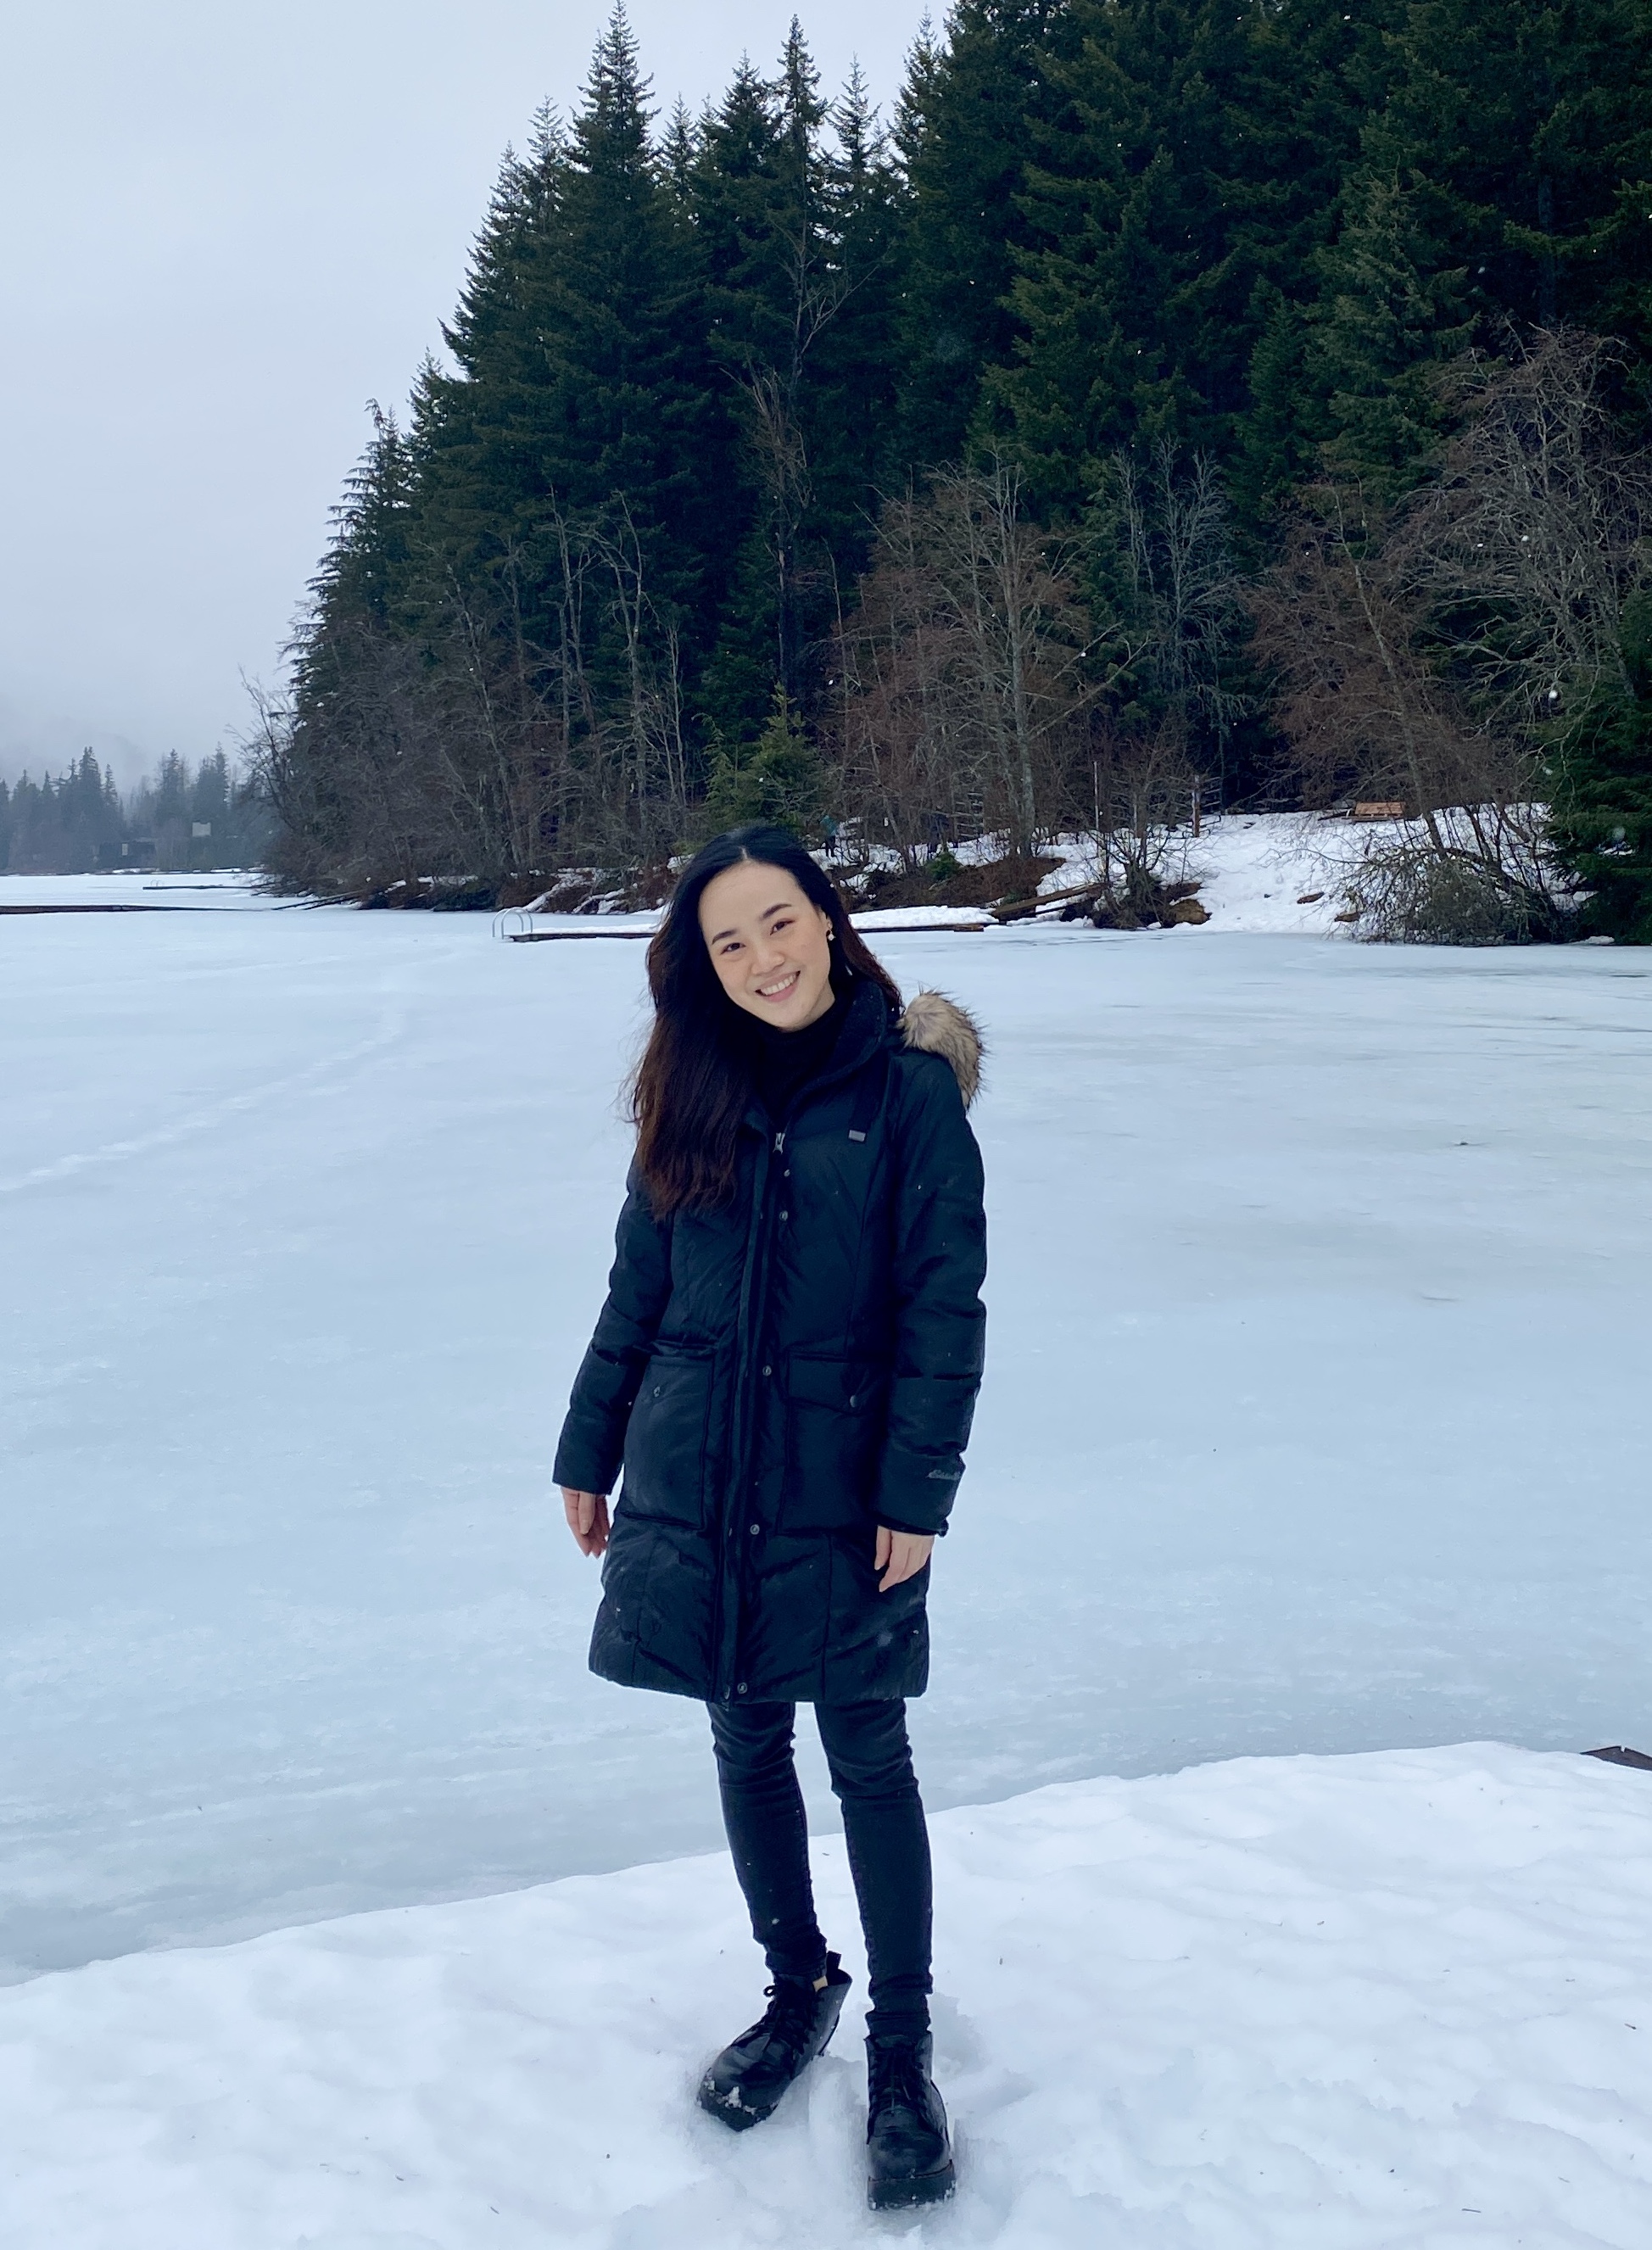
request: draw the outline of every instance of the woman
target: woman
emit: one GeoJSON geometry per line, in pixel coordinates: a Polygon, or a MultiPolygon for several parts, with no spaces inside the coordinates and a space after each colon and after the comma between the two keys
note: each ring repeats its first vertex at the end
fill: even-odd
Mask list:
{"type": "Polygon", "coordinates": [[[818,1928],[810,1883],[805,1812],[792,1762],[794,1706],[812,1701],[840,1803],[869,1959],[868,2191],[874,2209],[936,2202],[951,2193],[954,2171],[944,2110],[930,2076],[930,1861],[903,1707],[927,1685],[929,1559],[958,1484],[983,1362],[985,1239],[980,1157],[964,1113],[978,1083],[980,1040],[964,1011],[932,992],[906,1008],[814,860],[783,830],[754,826],[716,839],[684,871],[647,959],[655,1021],[633,1089],[638,1141],[606,1301],[575,1385],[554,1471],[581,1551],[607,1556],[590,1663],[605,1678],[695,1697],[708,1704],[729,1846],[772,1980],[766,2014],[715,2058],[700,2087],[701,2106],[736,2129],[760,2123],[833,2034],[850,1981],[818,1928]],[[624,1489],[611,1526],[606,1498],[623,1465],[624,1489]]]}

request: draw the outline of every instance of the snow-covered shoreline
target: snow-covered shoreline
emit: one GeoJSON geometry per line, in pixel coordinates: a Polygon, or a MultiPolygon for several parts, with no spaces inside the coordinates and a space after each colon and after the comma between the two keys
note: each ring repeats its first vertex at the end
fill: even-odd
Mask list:
{"type": "Polygon", "coordinates": [[[815,1846],[825,1921],[858,1977],[837,2045],[768,2127],[736,2138],[695,2111],[692,2083],[706,2053],[755,2012],[761,1973],[724,1858],[680,1860],[467,1902],[354,1916],[220,1949],[132,1955],[0,1992],[7,2250],[765,2250],[902,2240],[1031,2250],[1638,2250],[1652,2235],[1652,1776],[1484,1743],[1439,1750],[1236,1762],[1135,1781],[1091,1780],[937,1817],[937,2066],[957,2124],[963,2184],[955,2206],[893,2231],[863,2210],[858,2039],[865,1985],[840,1839],[815,1846]]]}
{"type": "MultiPolygon", "coordinates": [[[[1346,880],[1365,852],[1392,843],[1404,832],[1404,823],[1353,823],[1300,813],[1234,813],[1207,817],[1197,839],[1185,829],[1168,840],[1163,871],[1166,880],[1196,881],[1210,933],[1347,938],[1354,933],[1337,919],[1344,906],[1346,880]]],[[[138,904],[148,908],[281,910],[300,903],[259,894],[252,876],[227,872],[205,877],[130,873],[75,876],[0,877],[0,907],[38,901],[138,904]]],[[[532,908],[505,908],[492,918],[501,936],[643,937],[659,926],[659,912],[543,913],[532,908]]],[[[915,906],[858,911],[854,920],[868,934],[948,928],[992,937],[999,933],[980,908],[915,906]]],[[[1047,847],[1062,862],[1042,880],[1040,893],[1052,895],[1094,873],[1094,839],[1075,835],[1047,847]]],[[[966,863],[1004,846],[1004,839],[959,846],[957,856],[966,863]]]]}

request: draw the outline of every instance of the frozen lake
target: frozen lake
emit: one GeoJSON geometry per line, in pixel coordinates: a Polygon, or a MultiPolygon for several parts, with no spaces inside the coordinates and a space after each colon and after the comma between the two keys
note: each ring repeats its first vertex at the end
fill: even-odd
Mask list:
{"type": "MultiPolygon", "coordinates": [[[[568,1541],[547,1477],[562,1402],[598,1302],[626,1150],[613,1092],[640,1025],[641,945],[497,943],[485,918],[258,910],[0,920],[0,1479],[6,1538],[0,1956],[11,1977],[165,1942],[236,1936],[364,1907],[460,1897],[715,1846],[721,1837],[702,1713],[591,1681],[583,1664],[596,1579],[568,1541]]],[[[879,940],[902,985],[940,983],[984,1018],[992,1050],[979,1112],[993,1223],[988,1390],[933,1602],[937,1684],[913,1723],[932,1805],[999,1798],[1047,1780],[1147,1772],[1240,1754],[1420,1746],[1491,1736],[1543,1749],[1652,1736],[1649,1513],[1652,959],[1626,950],[1402,951],[1205,929],[1119,939],[1063,928],[879,940]]]]}

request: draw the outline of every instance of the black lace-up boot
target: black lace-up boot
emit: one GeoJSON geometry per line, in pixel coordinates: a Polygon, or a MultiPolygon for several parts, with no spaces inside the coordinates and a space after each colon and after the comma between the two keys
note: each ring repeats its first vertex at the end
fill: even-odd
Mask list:
{"type": "Polygon", "coordinates": [[[769,2118],[796,2077],[826,2048],[834,2031],[852,1979],[841,1970],[838,1955],[827,1954],[825,1977],[817,1984],[783,1978],[765,1989],[771,2003],[762,2019],[744,2032],[716,2057],[702,2078],[697,2098],[702,2108],[733,2129],[743,2130],[769,2118]]]}
{"type": "Polygon", "coordinates": [[[931,2077],[933,2040],[927,2034],[918,2039],[869,2038],[867,2042],[868,2081],[868,2202],[874,2211],[902,2209],[944,2201],[955,2192],[955,2171],[944,2106],[931,2077]]]}

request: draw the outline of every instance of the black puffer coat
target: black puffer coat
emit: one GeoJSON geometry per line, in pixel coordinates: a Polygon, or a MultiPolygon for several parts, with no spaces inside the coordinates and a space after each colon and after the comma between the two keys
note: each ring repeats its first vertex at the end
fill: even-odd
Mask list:
{"type": "Polygon", "coordinates": [[[980,1043],[966,1015],[937,994],[920,994],[897,1020],[876,986],[860,983],[829,1066],[801,1092],[780,1132],[754,1107],[743,1135],[737,1196],[725,1211],[656,1221],[634,1178],[619,1221],[609,1295],[576,1382],[554,1468],[559,1485],[607,1493],[624,1467],[590,1661],[607,1679],[701,1698],[840,1702],[920,1694],[928,1681],[927,1571],[881,1595],[873,1561],[877,1526],[931,1533],[944,1529],[959,1479],[983,1363],[985,1235],[981,1161],[964,1110],[977,1078],[980,1043]]]}

